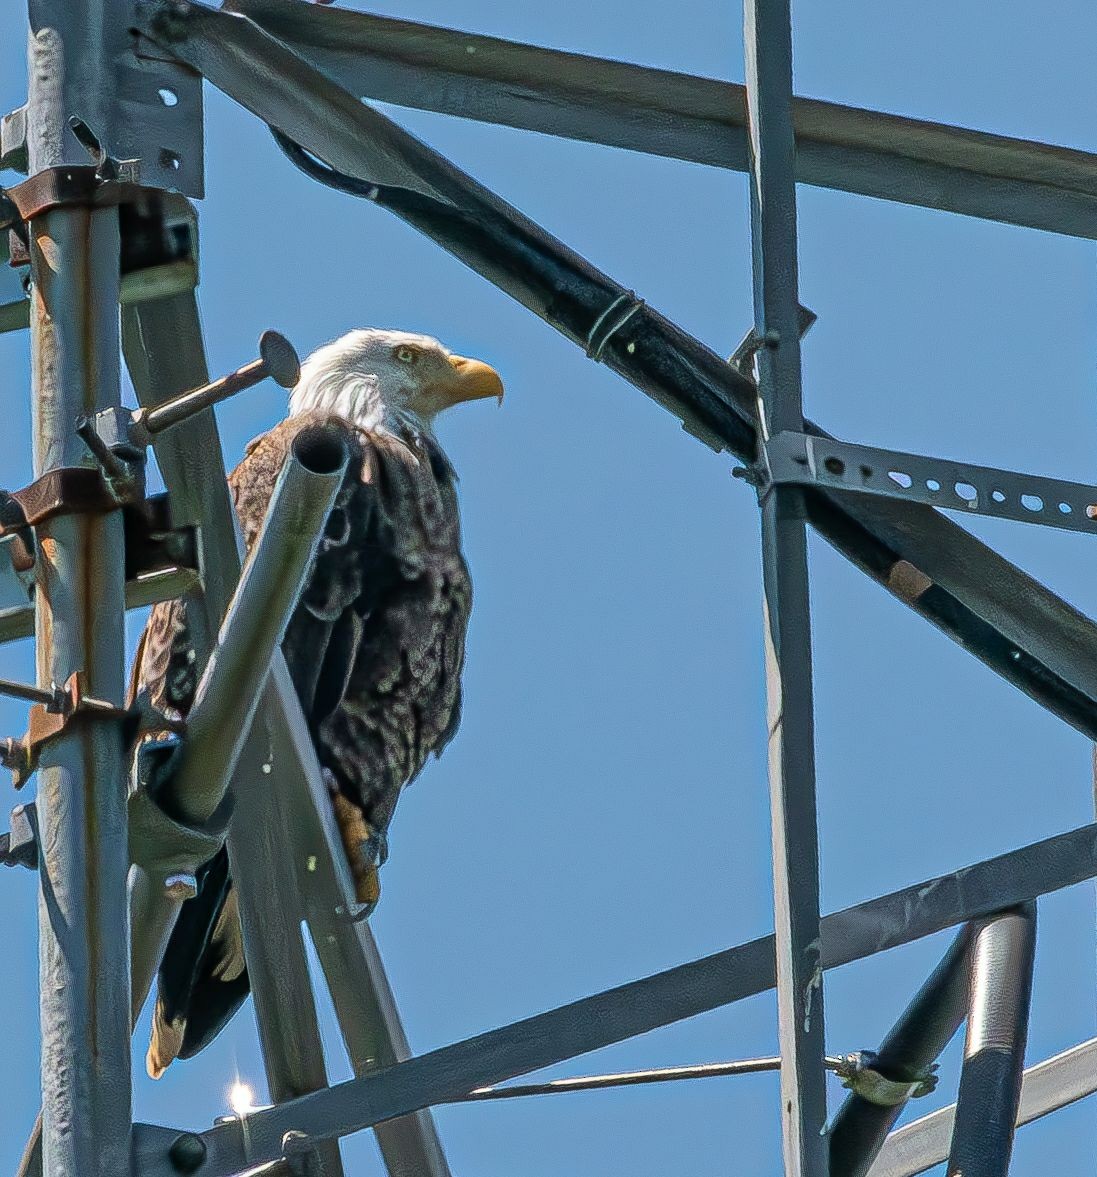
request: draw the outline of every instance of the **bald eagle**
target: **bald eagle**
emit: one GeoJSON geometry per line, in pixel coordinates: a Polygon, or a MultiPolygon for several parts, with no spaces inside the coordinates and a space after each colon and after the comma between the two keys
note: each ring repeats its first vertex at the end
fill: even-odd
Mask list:
{"type": "MultiPolygon", "coordinates": [[[[329,789],[360,903],[373,907],[380,896],[378,873],[387,856],[387,832],[401,791],[450,740],[459,723],[465,638],[471,603],[471,583],[461,549],[455,474],[432,431],[436,415],[459,402],[503,395],[501,379],[489,365],[452,354],[436,340],[416,333],[358,329],[320,348],[303,363],[286,420],[251,443],[228,481],[247,548],[259,532],[278,475],[296,433],[311,425],[331,421],[346,432],[352,459],[282,646],[329,789]]],[[[199,873],[199,894],[184,904],[160,966],[147,1069],[155,1079],[177,1057],[191,1057],[216,1036],[247,997],[249,987],[227,853],[223,848],[199,873]]],[[[154,607],[135,656],[131,693],[173,719],[184,719],[192,703],[200,671],[190,640],[186,604],[173,600],[154,607]]]]}

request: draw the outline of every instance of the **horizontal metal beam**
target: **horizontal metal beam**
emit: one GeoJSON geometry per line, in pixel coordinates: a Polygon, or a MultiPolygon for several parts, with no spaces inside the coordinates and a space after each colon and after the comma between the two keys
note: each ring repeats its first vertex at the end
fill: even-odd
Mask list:
{"type": "MultiPolygon", "coordinates": [[[[381,114],[340,87],[247,19],[184,0],[172,0],[169,19],[154,7],[143,26],[151,36],[169,37],[171,49],[250,110],[358,180],[356,192],[395,212],[659,403],[708,444],[755,461],[757,391],[752,381],[522,214],[381,114]]],[[[809,521],[848,559],[1018,688],[1091,738],[1097,738],[1097,624],[935,510],[919,504],[877,500],[826,490],[805,495],[809,521]]],[[[808,432],[824,432],[807,422],[808,432]]]]}
{"type": "MultiPolygon", "coordinates": [[[[1016,1123],[1020,1127],[1097,1092],[1097,1037],[1072,1048],[1023,1071],[1021,1097],[1016,1123]]],[[[947,1160],[957,1105],[950,1105],[915,1121],[893,1133],[888,1139],[867,1177],[912,1177],[947,1160]]]]}
{"type": "MultiPolygon", "coordinates": [[[[745,86],[335,8],[320,8],[295,0],[230,0],[226,7],[246,14],[354,94],[396,104],[746,172],[748,168],[745,86]]],[[[797,177],[801,183],[1087,238],[1097,238],[1097,155],[1080,151],[798,97],[793,103],[797,177]]]]}
{"type": "MultiPolygon", "coordinates": [[[[320,1092],[248,1115],[246,1137],[238,1120],[203,1133],[208,1158],[200,1177],[225,1177],[280,1157],[282,1137],[292,1129],[318,1139],[348,1134],[419,1109],[457,1099],[475,1088],[495,1084],[601,1048],[771,989],[775,984],[775,940],[771,934],[733,948],[600,993],[320,1092]]],[[[832,969],[1097,875],[1097,823],[832,914],[822,921],[822,963],[832,969]]],[[[145,1129],[137,1134],[140,1172],[165,1173],[163,1151],[172,1136],[163,1129],[145,1129]]]]}

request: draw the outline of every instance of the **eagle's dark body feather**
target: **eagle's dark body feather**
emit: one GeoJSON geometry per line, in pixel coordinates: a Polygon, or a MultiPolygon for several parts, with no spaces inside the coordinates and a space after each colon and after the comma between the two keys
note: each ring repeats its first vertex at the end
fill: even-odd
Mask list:
{"type": "MultiPolygon", "coordinates": [[[[439,753],[458,727],[466,629],[471,605],[471,583],[462,553],[454,472],[436,441],[428,434],[366,431],[335,417],[345,427],[353,458],[282,646],[321,764],[327,771],[356,883],[365,885],[370,864],[355,860],[353,843],[359,834],[385,835],[402,787],[416,777],[430,753],[439,753]]],[[[161,965],[149,1067],[156,1074],[176,1055],[186,1058],[202,1048],[223,1026],[247,995],[248,987],[227,855],[224,850],[202,870],[200,895],[185,904],[161,965]]],[[[185,603],[176,600],[154,607],[135,664],[135,688],[165,713],[186,716],[201,672],[188,638],[185,603]]],[[[331,413],[315,411],[294,415],[253,443],[228,480],[248,549],[253,545],[293,436],[303,427],[333,419],[331,413]]]]}

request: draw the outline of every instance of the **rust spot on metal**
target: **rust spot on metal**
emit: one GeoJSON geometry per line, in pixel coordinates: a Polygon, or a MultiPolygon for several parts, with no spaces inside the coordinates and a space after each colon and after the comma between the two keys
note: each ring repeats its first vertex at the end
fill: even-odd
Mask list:
{"type": "Polygon", "coordinates": [[[924,573],[909,561],[899,560],[889,570],[886,587],[908,602],[914,602],[933,585],[933,581],[924,573]]]}

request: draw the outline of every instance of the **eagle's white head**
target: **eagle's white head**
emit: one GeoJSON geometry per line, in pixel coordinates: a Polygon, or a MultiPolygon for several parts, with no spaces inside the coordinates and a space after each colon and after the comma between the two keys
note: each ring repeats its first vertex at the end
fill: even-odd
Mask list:
{"type": "Polygon", "coordinates": [[[290,415],[318,409],[335,412],[362,428],[397,430],[402,427],[429,432],[438,413],[460,402],[489,397],[503,398],[503,384],[497,372],[485,363],[453,354],[435,339],[421,334],[381,329],[356,329],[316,350],[302,363],[300,379],[290,396],[290,415]]]}

